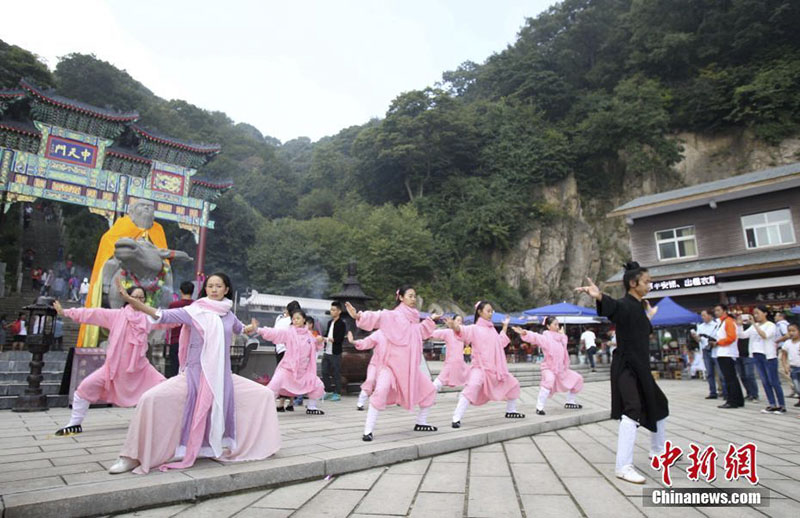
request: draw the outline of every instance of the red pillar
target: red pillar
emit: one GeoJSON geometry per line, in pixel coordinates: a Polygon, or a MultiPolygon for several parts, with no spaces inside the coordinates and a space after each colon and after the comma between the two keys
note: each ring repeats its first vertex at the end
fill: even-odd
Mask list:
{"type": "Polygon", "coordinates": [[[197,247],[196,268],[196,280],[203,280],[205,263],[206,241],[207,228],[205,226],[201,226],[199,232],[199,238],[197,247]]]}

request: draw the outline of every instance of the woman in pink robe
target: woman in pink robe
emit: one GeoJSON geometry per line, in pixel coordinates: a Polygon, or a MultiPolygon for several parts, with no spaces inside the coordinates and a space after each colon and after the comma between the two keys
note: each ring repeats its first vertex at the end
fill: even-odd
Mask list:
{"type": "Polygon", "coordinates": [[[378,369],[374,390],[369,399],[370,403],[362,439],[370,442],[373,438],[373,431],[379,412],[385,409],[387,405],[397,404],[410,411],[416,406],[420,408],[416,420],[415,431],[436,431],[438,427],[427,425],[427,415],[435,400],[436,390],[429,377],[422,372],[421,368],[423,341],[431,336],[435,328],[434,319],[439,319],[437,314],[420,322],[420,316],[416,306],[416,292],[412,286],[402,286],[396,293],[397,306],[391,310],[357,312],[351,304],[346,303],[346,309],[359,328],[369,331],[380,328],[387,341],[388,345],[385,363],[378,369]]]}
{"type": "Polygon", "coordinates": [[[541,379],[536,411],[537,415],[545,415],[544,407],[547,399],[555,392],[567,392],[567,401],[564,408],[571,409],[579,409],[583,407],[575,401],[575,395],[583,388],[583,379],[580,374],[570,369],[570,360],[567,348],[567,336],[555,317],[547,317],[544,322],[546,330],[542,334],[527,331],[519,327],[512,328],[525,342],[536,345],[540,348],[545,358],[541,365],[541,379]]]}
{"type": "MultiPolygon", "coordinates": [[[[291,316],[292,326],[287,329],[278,329],[266,327],[259,327],[256,332],[263,338],[274,343],[283,343],[286,347],[284,355],[267,387],[278,396],[296,397],[308,394],[309,402],[305,413],[313,415],[324,415],[323,411],[317,408],[318,401],[324,395],[324,385],[322,381],[317,375],[317,364],[316,359],[317,351],[323,347],[324,338],[320,336],[314,337],[306,325],[306,314],[301,310],[294,310],[291,316]]],[[[253,325],[259,324],[254,320],[253,325]]]]}
{"type": "MultiPolygon", "coordinates": [[[[464,360],[464,343],[455,333],[452,329],[438,329],[432,334],[432,338],[444,341],[446,345],[445,350],[445,359],[443,368],[433,383],[439,392],[443,386],[453,387],[463,386],[468,379],[470,368],[464,360]]],[[[454,319],[455,324],[460,326],[462,322],[461,316],[456,316],[454,319]]]]}
{"type": "Polygon", "coordinates": [[[274,394],[270,389],[248,379],[232,374],[230,363],[230,347],[234,335],[256,331],[252,326],[244,327],[232,312],[232,288],[229,278],[223,273],[214,273],[206,279],[199,299],[189,306],[168,310],[157,310],[127,297],[125,301],[154,318],[158,322],[182,325],[179,348],[181,372],[143,394],[132,419],[118,460],[108,471],[113,474],[131,471],[142,474],[156,467],[162,471],[191,467],[197,457],[211,457],[224,462],[261,460],[275,453],[281,444],[274,394]]]}
{"type": "MultiPolygon", "coordinates": [[[[82,423],[90,405],[101,400],[121,407],[131,407],[136,405],[143,393],[166,379],[151,365],[146,356],[148,345],[148,335],[153,329],[167,327],[152,324],[145,313],[136,310],[128,304],[119,309],[93,308],[77,308],[64,310],[57,300],[53,305],[59,315],[68,317],[76,322],[95,325],[109,329],[108,347],[104,364],[88,376],[80,383],[73,396],[72,412],[70,421],[66,426],[56,431],[55,435],[60,436],[82,433],[82,423]]],[[[145,301],[145,293],[142,288],[134,287],[127,290],[130,296],[139,300],[145,301]]]]}
{"type": "Polygon", "coordinates": [[[377,375],[381,367],[385,364],[388,350],[388,343],[382,331],[378,330],[361,340],[355,340],[352,333],[348,331],[347,338],[359,350],[373,350],[367,369],[367,375],[365,380],[362,384],[357,403],[357,409],[363,412],[366,401],[374,391],[377,375]]]}
{"type": "Polygon", "coordinates": [[[489,401],[507,401],[505,418],[524,418],[525,415],[516,411],[516,407],[520,392],[520,383],[508,370],[504,349],[511,342],[506,333],[509,319],[505,320],[500,334],[495,329],[491,320],[494,312],[490,303],[480,300],[475,306],[475,324],[463,326],[448,318],[447,324],[465,344],[472,344],[472,361],[468,379],[465,387],[460,394],[458,402],[452,418],[452,428],[460,428],[463,415],[470,404],[480,406],[489,401]]]}

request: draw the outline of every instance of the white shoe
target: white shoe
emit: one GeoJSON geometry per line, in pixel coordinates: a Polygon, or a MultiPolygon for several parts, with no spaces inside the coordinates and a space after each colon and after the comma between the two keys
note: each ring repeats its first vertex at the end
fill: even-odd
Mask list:
{"type": "Polygon", "coordinates": [[[628,465],[616,471],[616,477],[631,483],[638,484],[644,484],[646,480],[645,477],[638,473],[632,465],[628,465]]]}
{"type": "Polygon", "coordinates": [[[108,472],[111,474],[119,474],[131,471],[140,465],[139,460],[132,459],[125,457],[119,457],[116,463],[112,465],[108,472]]]}

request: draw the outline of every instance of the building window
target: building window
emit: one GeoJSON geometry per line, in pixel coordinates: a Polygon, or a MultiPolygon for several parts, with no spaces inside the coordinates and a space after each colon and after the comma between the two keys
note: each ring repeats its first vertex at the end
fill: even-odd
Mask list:
{"type": "Polygon", "coordinates": [[[697,257],[697,245],[695,237],[695,230],[694,226],[687,226],[673,229],[659,231],[655,232],[659,261],[692,257],[697,257]]]}
{"type": "Polygon", "coordinates": [[[746,245],[748,249],[767,247],[794,243],[795,239],[790,210],[787,208],[768,212],[744,216],[741,219],[745,237],[746,245]]]}

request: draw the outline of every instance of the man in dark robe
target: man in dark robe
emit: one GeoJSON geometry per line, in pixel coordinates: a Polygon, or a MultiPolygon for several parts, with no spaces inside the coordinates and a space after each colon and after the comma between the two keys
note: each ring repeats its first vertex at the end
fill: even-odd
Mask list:
{"type": "Polygon", "coordinates": [[[652,431],[650,454],[651,458],[662,453],[665,441],[665,420],[669,413],[667,399],[651,375],[649,345],[652,328],[650,321],[652,314],[648,314],[649,305],[643,300],[650,288],[650,274],[635,262],[626,263],[623,281],[628,293],[620,299],[614,299],[602,293],[592,280],[588,279],[589,285],[575,289],[588,294],[596,300],[598,315],[606,317],[616,325],[617,346],[613,355],[611,367],[611,417],[620,420],[616,461],[616,476],[629,482],[643,484],[646,479],[633,467],[633,455],[637,427],[641,425],[652,431]]]}

